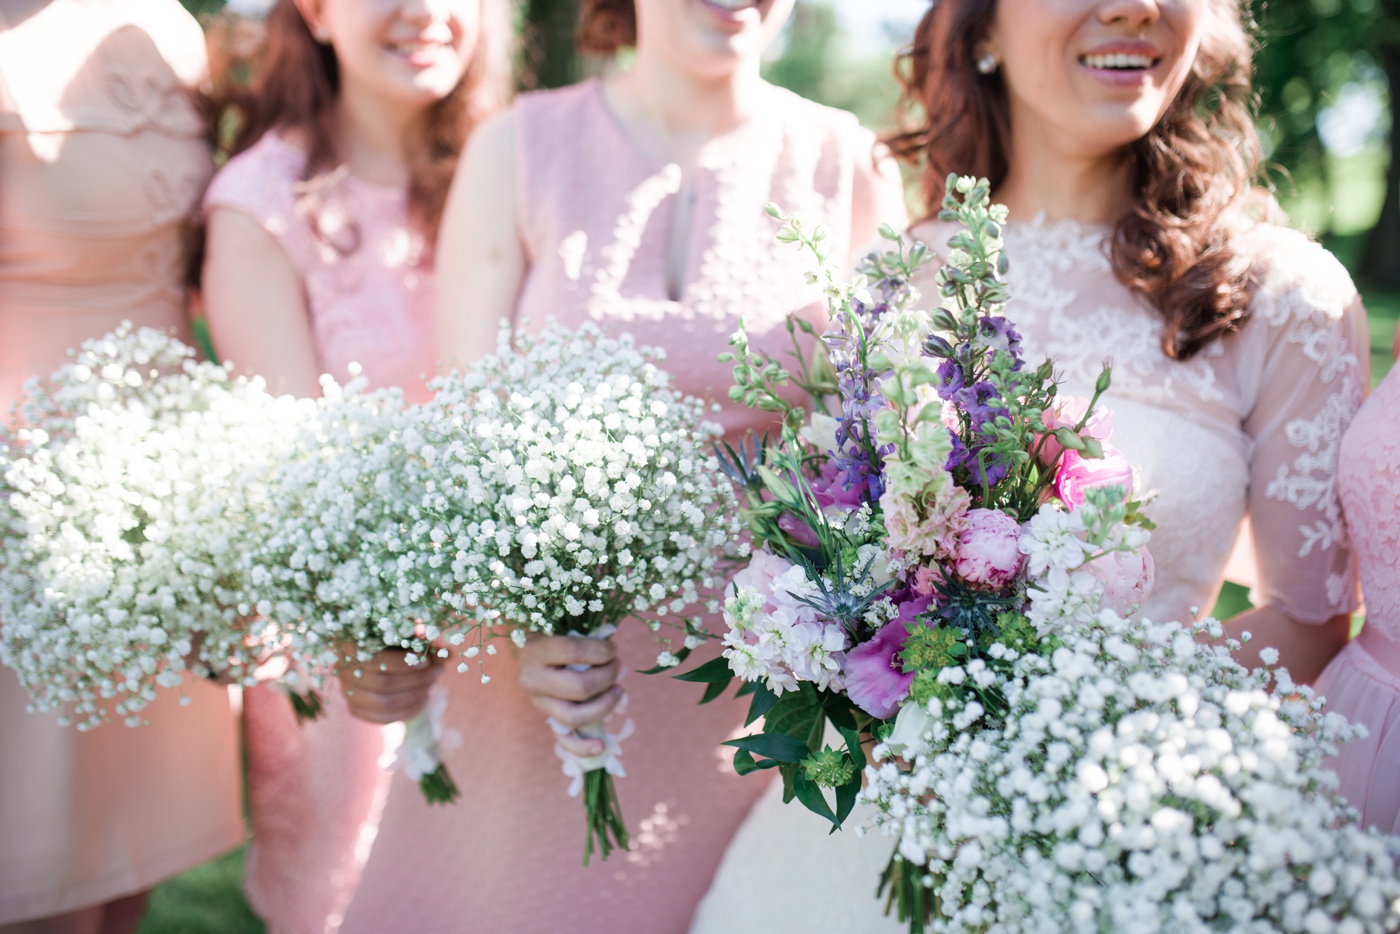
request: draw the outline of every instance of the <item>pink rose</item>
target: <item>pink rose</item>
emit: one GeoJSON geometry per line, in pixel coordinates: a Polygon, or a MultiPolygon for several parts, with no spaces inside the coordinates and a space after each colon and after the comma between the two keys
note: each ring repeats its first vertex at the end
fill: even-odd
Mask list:
{"type": "Polygon", "coordinates": [[[1103,447],[1104,457],[1090,459],[1073,450],[1065,450],[1054,479],[1054,491],[1056,496],[1071,509],[1084,503],[1084,492],[1088,489],[1111,485],[1122,486],[1130,496],[1133,489],[1133,478],[1131,465],[1121,452],[1105,443],[1103,447]]]}
{"type": "Polygon", "coordinates": [[[1113,552],[1091,561],[1083,567],[1102,585],[1101,608],[1112,610],[1124,618],[1136,611],[1151,592],[1154,581],[1154,565],[1150,553],[1145,547],[1135,552],[1113,552]]]}
{"type": "Polygon", "coordinates": [[[1015,518],[999,510],[977,508],[967,511],[962,529],[958,534],[953,568],[957,575],[969,584],[984,586],[1000,590],[1010,584],[1020,570],[1023,558],[1019,548],[1021,528],[1015,518]]]}
{"type": "MultiPolygon", "coordinates": [[[[1074,431],[1088,408],[1089,400],[1079,397],[1059,397],[1054,408],[1042,412],[1042,420],[1049,432],[1040,448],[1039,460],[1047,466],[1052,465],[1064,449],[1053,436],[1053,432],[1061,427],[1074,431]]],[[[1085,425],[1079,435],[1095,438],[1102,443],[1110,438],[1113,426],[1112,412],[1099,407],[1085,425]]]]}

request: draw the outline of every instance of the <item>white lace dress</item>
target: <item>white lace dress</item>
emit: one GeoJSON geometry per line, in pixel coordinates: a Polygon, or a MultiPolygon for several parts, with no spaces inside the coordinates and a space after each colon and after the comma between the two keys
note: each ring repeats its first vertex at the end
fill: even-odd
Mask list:
{"type": "MultiPolygon", "coordinates": [[[[1140,468],[1140,489],[1159,493],[1147,510],[1158,526],[1150,546],[1156,565],[1156,586],[1143,612],[1155,619],[1183,619],[1212,607],[1244,518],[1252,525],[1257,575],[1252,600],[1314,624],[1354,608],[1354,574],[1334,481],[1339,440],[1365,394],[1368,340],[1364,310],[1347,273],[1330,254],[1298,232],[1271,225],[1253,226],[1235,244],[1254,259],[1261,281],[1247,326],[1186,362],[1172,362],[1161,352],[1159,316],[1114,279],[1106,251],[1108,228],[1066,223],[1012,223],[1005,230],[1013,299],[1006,312],[1021,331],[1026,358],[1034,365],[1047,356],[1055,358],[1064,393],[1088,397],[1103,362],[1113,362],[1113,386],[1104,401],[1114,414],[1113,442],[1140,468]]],[[[858,838],[849,829],[827,838],[827,823],[796,804],[782,805],[777,783],[757,803],[732,844],[691,929],[693,934],[737,934],[786,930],[856,934],[905,930],[882,912],[873,896],[878,877],[892,850],[892,841],[878,836],[858,838]]],[[[915,230],[918,237],[940,248],[953,229],[936,223],[915,230]]],[[[931,267],[922,291],[934,296],[931,267]]]]}

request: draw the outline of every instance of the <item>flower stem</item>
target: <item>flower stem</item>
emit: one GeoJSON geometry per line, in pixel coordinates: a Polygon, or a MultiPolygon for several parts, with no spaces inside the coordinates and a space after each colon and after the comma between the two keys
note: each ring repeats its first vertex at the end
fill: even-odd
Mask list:
{"type": "Polygon", "coordinates": [[[434,771],[423,776],[419,781],[420,789],[429,804],[449,804],[455,801],[459,796],[459,790],[451,776],[445,764],[440,764],[434,771]]]}
{"type": "Polygon", "coordinates": [[[933,917],[937,907],[937,895],[924,882],[925,870],[907,861],[896,852],[881,875],[877,896],[886,894],[885,913],[889,914],[893,906],[897,919],[908,924],[910,934],[924,934],[926,927],[933,917]]]}
{"type": "Polygon", "coordinates": [[[293,690],[289,692],[289,697],[298,725],[318,719],[324,710],[324,704],[318,692],[313,689],[303,693],[293,690]]]}
{"type": "Polygon", "coordinates": [[[586,868],[595,849],[605,861],[615,846],[624,850],[629,846],[628,835],[617,798],[612,775],[602,768],[586,772],[584,779],[583,802],[587,832],[583,864],[586,868]]]}

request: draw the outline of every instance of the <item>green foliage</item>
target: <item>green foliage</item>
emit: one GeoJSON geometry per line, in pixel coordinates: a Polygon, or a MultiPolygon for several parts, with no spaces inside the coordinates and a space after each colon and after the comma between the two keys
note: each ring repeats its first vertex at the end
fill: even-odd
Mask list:
{"type": "Polygon", "coordinates": [[[264,934],[264,925],[250,910],[242,896],[240,886],[243,874],[244,852],[239,849],[188,871],[157,886],[152,893],[146,914],[137,934],[264,934]]]}

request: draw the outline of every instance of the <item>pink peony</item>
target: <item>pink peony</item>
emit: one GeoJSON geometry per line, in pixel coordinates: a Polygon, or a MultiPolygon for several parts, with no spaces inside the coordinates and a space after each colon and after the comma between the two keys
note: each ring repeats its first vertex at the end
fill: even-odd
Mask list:
{"type": "Polygon", "coordinates": [[[967,583],[1001,590],[1013,581],[1020,569],[1023,559],[1019,546],[1021,527],[1015,518],[999,510],[978,508],[967,511],[962,529],[958,535],[953,567],[955,573],[967,583]]]}
{"type": "Polygon", "coordinates": [[[1145,547],[1135,552],[1113,552],[1091,561],[1083,568],[1101,584],[1101,608],[1112,610],[1120,616],[1125,617],[1136,611],[1150,594],[1154,581],[1154,565],[1151,555],[1145,547]]]}
{"type": "MultiPolygon", "coordinates": [[[[1054,408],[1042,413],[1042,420],[1050,433],[1060,428],[1067,428],[1073,431],[1084,416],[1090,401],[1080,397],[1060,397],[1054,408]]],[[[1104,443],[1110,438],[1113,425],[1112,413],[1108,409],[1099,408],[1085,425],[1080,436],[1090,436],[1104,443]]],[[[1051,434],[1045,437],[1039,456],[1040,461],[1047,466],[1051,465],[1064,449],[1051,434]]]]}
{"type": "Polygon", "coordinates": [[[931,599],[915,597],[899,604],[897,616],[883,627],[868,641],[847,652],[844,667],[844,679],[847,694],[855,704],[873,716],[882,719],[893,716],[908,693],[915,674],[905,673],[899,655],[908,639],[908,625],[929,608],[931,599]]]}
{"type": "Polygon", "coordinates": [[[1066,450],[1057,470],[1054,482],[1055,495],[1071,509],[1084,503],[1084,491],[1091,488],[1113,485],[1122,486],[1131,495],[1133,488],[1132,468],[1125,455],[1105,443],[1103,447],[1104,457],[1095,459],[1085,458],[1076,451],[1066,450]]]}
{"type": "Polygon", "coordinates": [[[930,596],[935,593],[937,585],[942,583],[945,578],[939,565],[921,565],[915,571],[910,586],[914,592],[922,596],[930,596]]]}

